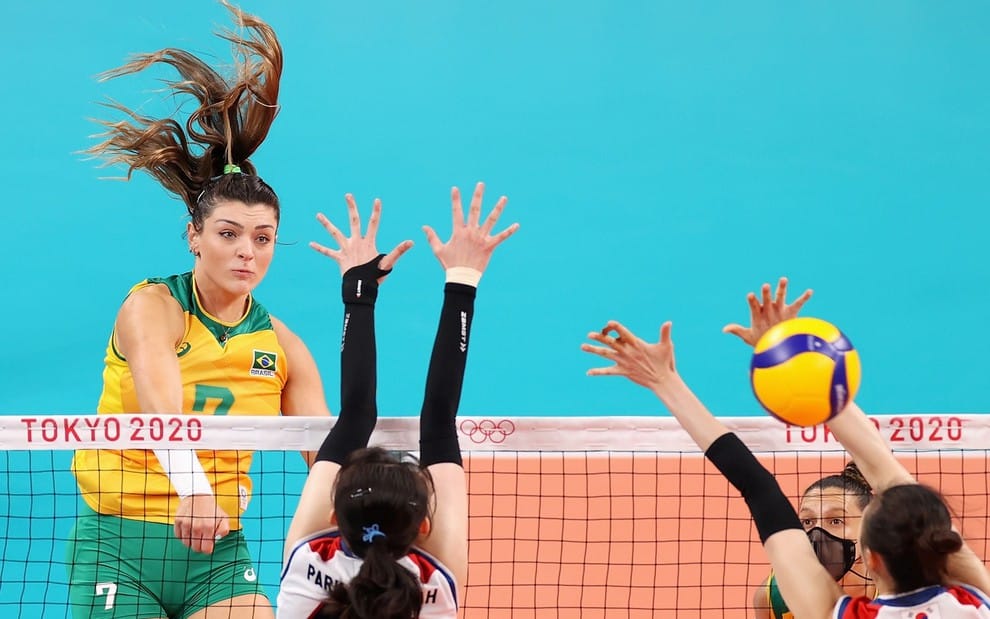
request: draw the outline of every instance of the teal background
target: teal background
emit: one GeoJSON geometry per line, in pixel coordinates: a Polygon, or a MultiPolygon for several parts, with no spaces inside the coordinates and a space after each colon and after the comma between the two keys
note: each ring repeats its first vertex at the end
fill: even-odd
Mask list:
{"type": "MultiPolygon", "coordinates": [[[[274,25],[285,47],[282,111],[255,162],[283,199],[282,246],[256,297],[305,339],[316,357],[336,409],[340,310],[337,266],[308,249],[307,241],[328,239],[313,217],[319,209],[340,221],[348,191],[367,209],[375,196],[383,198],[382,248],[409,237],[418,242],[383,289],[379,310],[381,409],[391,416],[417,413],[440,297],[442,274],[419,229],[425,223],[449,233],[449,186],[488,182],[490,205],[500,193],[510,197],[504,224],[520,221],[522,230],[497,253],[483,282],[462,411],[472,414],[555,415],[659,414],[652,395],[619,380],[584,377],[595,361],[577,350],[586,332],[615,317],[650,339],[663,319],[673,319],[681,372],[718,414],[759,414],[748,387],[748,349],[719,329],[747,317],[744,293],[783,274],[817,293],[806,313],[838,323],[864,355],[863,406],[876,413],[986,410],[987,348],[979,335],[986,311],[990,92],[986,3],[566,2],[257,2],[244,5],[274,25]]],[[[191,268],[183,239],[184,208],[143,175],[128,184],[98,179],[110,174],[74,152],[90,145],[105,95],[156,114],[171,109],[153,72],[100,84],[93,77],[123,62],[127,54],[177,45],[229,63],[230,51],[210,30],[230,23],[221,5],[203,0],[177,0],[166,5],[108,1],[93,3],[16,3],[9,7],[0,49],[9,60],[4,88],[7,113],[0,166],[4,187],[7,260],[0,319],[8,326],[0,411],[92,413],[98,394],[103,351],[118,305],[133,282],[191,268]]]]}
{"type": "MultiPolygon", "coordinates": [[[[256,297],[309,343],[337,409],[339,278],[335,264],[307,249],[308,240],[327,240],[313,216],[320,209],[339,222],[345,214],[343,194],[352,191],[366,211],[375,196],[384,200],[381,248],[411,237],[418,243],[386,283],[378,305],[380,405],[384,415],[417,414],[439,305],[442,275],[419,230],[426,223],[449,233],[449,186],[488,182],[489,206],[500,193],[510,196],[504,224],[520,221],[522,230],[497,252],[481,287],[462,412],[473,415],[665,415],[651,394],[622,380],[585,378],[596,361],[577,350],[586,332],[615,317],[652,340],[661,321],[673,319],[680,371],[714,412],[725,415],[761,414],[747,387],[748,349],[719,328],[748,318],[744,294],[781,275],[790,275],[795,293],[812,286],[817,292],[806,313],[837,323],[861,351],[865,370],[860,402],[873,413],[987,411],[987,244],[990,154],[989,3],[892,2],[447,1],[285,2],[257,0],[243,5],[274,25],[286,49],[280,115],[254,162],[283,199],[282,246],[256,297]]],[[[6,257],[0,319],[7,326],[0,363],[0,413],[91,413],[96,408],[104,348],[120,301],[133,282],[189,269],[182,206],[143,175],[126,184],[98,179],[111,174],[76,153],[91,144],[103,96],[158,114],[177,105],[162,98],[154,72],[101,84],[93,78],[131,53],[175,45],[229,62],[229,49],[209,32],[230,22],[222,6],[205,0],[140,3],[107,0],[93,3],[17,2],[5,7],[0,52],[6,60],[2,90],[6,117],[0,151],[6,257]]],[[[65,471],[69,454],[38,454],[38,462],[14,453],[3,467],[1,603],[17,599],[26,580],[32,600],[64,601],[62,543],[75,510],[74,485],[66,472],[46,481],[47,470],[65,471]],[[54,553],[26,546],[38,538],[56,540],[54,553]]],[[[276,546],[261,578],[277,582],[278,542],[293,505],[278,488],[272,512],[251,508],[271,528],[248,536],[276,546]]]]}

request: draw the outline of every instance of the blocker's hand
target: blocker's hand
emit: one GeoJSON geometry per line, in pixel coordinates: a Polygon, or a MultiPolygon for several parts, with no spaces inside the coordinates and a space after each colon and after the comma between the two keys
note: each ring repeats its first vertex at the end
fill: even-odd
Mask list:
{"type": "MultiPolygon", "coordinates": [[[[381,200],[375,199],[365,234],[361,233],[362,222],[357,205],[352,194],[346,194],[345,199],[347,203],[350,236],[346,236],[322,213],[317,213],[317,219],[341,248],[336,250],[315,242],[310,242],[310,247],[322,254],[337,261],[343,275],[351,268],[366,264],[380,255],[375,243],[381,216],[381,200]]],[[[402,255],[414,245],[410,239],[400,243],[381,259],[378,268],[385,271],[391,270],[402,255]]],[[[379,281],[384,280],[384,275],[379,281]]]]}
{"type": "Polygon", "coordinates": [[[764,333],[776,324],[796,317],[804,305],[811,297],[814,292],[810,289],[806,290],[797,300],[790,304],[786,303],[788,281],[786,277],[781,277],[778,282],[776,296],[771,300],[770,293],[770,284],[765,282],[761,288],[761,300],[752,292],[747,295],[747,300],[750,307],[751,323],[749,327],[733,323],[723,327],[722,332],[735,335],[751,346],[755,346],[764,333]]]}
{"type": "Polygon", "coordinates": [[[586,343],[580,347],[584,351],[614,362],[611,366],[593,368],[587,371],[588,376],[625,376],[635,383],[655,391],[667,380],[676,375],[674,348],[671,336],[672,323],[668,321],[661,326],[659,340],[656,344],[647,343],[617,321],[610,321],[599,331],[589,333],[588,338],[602,345],[596,346],[586,343]]]}

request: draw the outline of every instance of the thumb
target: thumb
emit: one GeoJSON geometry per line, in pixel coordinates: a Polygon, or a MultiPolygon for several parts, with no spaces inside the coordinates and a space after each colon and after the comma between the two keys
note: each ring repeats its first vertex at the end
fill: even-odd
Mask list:
{"type": "Polygon", "coordinates": [[[383,257],[379,264],[379,268],[386,271],[392,269],[399,259],[413,246],[413,242],[410,240],[406,240],[397,245],[390,253],[383,257]]]}
{"type": "Polygon", "coordinates": [[[230,525],[229,518],[224,515],[218,519],[217,525],[215,531],[215,535],[218,537],[225,537],[230,531],[230,525]]]}
{"type": "Polygon", "coordinates": [[[726,325],[722,328],[722,332],[728,334],[732,334],[742,338],[746,329],[742,325],[731,323],[726,325]]]}

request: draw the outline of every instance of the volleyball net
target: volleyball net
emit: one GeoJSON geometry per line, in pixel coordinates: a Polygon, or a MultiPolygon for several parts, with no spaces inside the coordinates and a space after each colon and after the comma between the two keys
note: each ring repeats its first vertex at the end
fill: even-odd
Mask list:
{"type": "MultiPolygon", "coordinates": [[[[752,594],[767,576],[768,566],[744,502],[707,461],[673,419],[666,417],[549,418],[470,417],[458,419],[470,495],[469,575],[462,607],[464,618],[651,618],[669,612],[682,619],[711,617],[752,618],[752,594]]],[[[251,471],[254,495],[241,519],[259,581],[274,604],[277,595],[285,536],[306,475],[304,460],[297,452],[317,449],[334,421],[329,419],[130,415],[78,416],[0,415],[0,616],[70,617],[65,548],[77,516],[85,510],[69,465],[75,449],[179,449],[256,451],[251,471]]],[[[875,424],[911,473],[944,493],[968,542],[981,557],[987,554],[989,415],[906,415],[874,417],[875,424]]],[[[847,457],[825,427],[796,428],[766,417],[722,418],[773,473],[795,505],[803,490],[823,476],[841,472],[847,457]]],[[[381,418],[371,444],[398,450],[414,450],[419,442],[417,418],[381,418]]]]}

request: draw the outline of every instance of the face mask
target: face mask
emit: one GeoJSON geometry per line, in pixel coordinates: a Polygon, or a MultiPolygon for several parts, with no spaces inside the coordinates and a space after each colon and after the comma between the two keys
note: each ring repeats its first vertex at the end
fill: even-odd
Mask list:
{"type": "Polygon", "coordinates": [[[829,533],[820,527],[815,527],[806,532],[813,546],[816,555],[821,563],[836,581],[840,580],[852,567],[856,558],[856,545],[854,541],[837,537],[829,533]]]}

